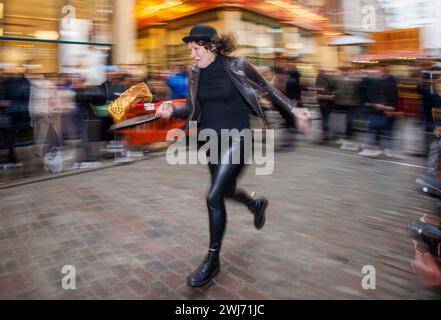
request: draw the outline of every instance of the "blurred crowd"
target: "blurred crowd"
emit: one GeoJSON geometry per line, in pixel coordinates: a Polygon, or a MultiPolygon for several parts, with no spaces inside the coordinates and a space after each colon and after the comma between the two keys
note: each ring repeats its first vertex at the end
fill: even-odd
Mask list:
{"type": "Polygon", "coordinates": [[[32,146],[32,152],[34,159],[39,159],[44,163],[46,155],[51,154],[56,150],[67,149],[69,141],[81,141],[82,152],[78,162],[84,167],[90,167],[99,165],[99,157],[92,146],[92,142],[103,141],[110,141],[115,138],[114,133],[108,130],[113,123],[112,117],[108,114],[107,106],[122,93],[133,85],[143,82],[147,83],[154,96],[155,101],[170,99],[186,98],[188,87],[186,67],[182,65],[177,65],[167,71],[154,70],[147,77],[141,76],[141,70],[133,70],[128,71],[117,67],[106,68],[106,81],[99,86],[89,85],[87,80],[79,74],[40,74],[31,69],[23,67],[11,67],[0,69],[0,151],[0,165],[4,170],[23,166],[23,161],[17,153],[16,148],[20,146],[32,146]]]}
{"type": "MultiPolygon", "coordinates": [[[[320,144],[338,143],[341,149],[356,151],[362,156],[400,158],[400,127],[396,126],[397,119],[415,119],[424,145],[421,149],[421,155],[427,155],[434,139],[441,134],[441,128],[437,127],[436,110],[441,107],[441,83],[438,79],[441,69],[435,63],[428,61],[408,66],[406,76],[394,77],[386,64],[378,63],[345,66],[336,71],[317,69],[314,74],[303,74],[297,60],[281,60],[270,66],[257,66],[258,70],[267,80],[300,106],[310,107],[317,115],[315,120],[320,121],[320,144]]],[[[167,69],[153,69],[144,76],[141,70],[128,70],[118,67],[106,67],[107,80],[98,86],[92,86],[79,74],[39,74],[32,70],[20,67],[8,67],[0,71],[0,164],[5,169],[23,166],[23,160],[16,153],[16,146],[32,145],[33,156],[44,163],[46,154],[53,155],[54,150],[68,149],[69,141],[81,141],[81,155],[78,161],[84,167],[99,165],[99,156],[93,146],[94,141],[110,142],[116,138],[114,132],[108,130],[114,121],[107,112],[108,104],[133,85],[145,81],[152,92],[155,101],[187,98],[188,86],[188,65],[176,64],[167,69]]],[[[294,149],[297,134],[295,124],[285,120],[290,116],[279,115],[264,96],[260,99],[270,127],[276,130],[276,151],[285,151],[294,149]]]]}
{"type": "Polygon", "coordinates": [[[337,70],[318,69],[314,77],[303,76],[293,61],[272,68],[260,67],[259,71],[275,86],[300,106],[305,106],[317,111],[318,115],[315,120],[320,120],[320,133],[319,144],[337,143],[344,150],[357,151],[360,156],[400,158],[403,150],[400,145],[405,139],[402,125],[397,125],[398,120],[409,120],[414,127],[413,134],[421,136],[412,139],[420,141],[422,145],[414,150],[414,155],[427,156],[432,142],[439,135],[436,131],[436,119],[434,115],[439,107],[439,99],[441,92],[439,76],[441,68],[438,64],[428,61],[406,66],[405,73],[398,76],[392,74],[388,65],[384,63],[354,64],[342,67],[337,70]]]}
{"type": "MultiPolygon", "coordinates": [[[[314,74],[303,74],[297,60],[278,61],[274,66],[258,66],[257,69],[265,79],[300,106],[308,107],[315,115],[319,138],[314,141],[321,145],[339,144],[341,149],[356,152],[362,156],[373,157],[400,158],[402,154],[403,127],[396,124],[405,121],[411,121],[419,135],[420,146],[418,155],[427,157],[429,171],[417,180],[421,189],[441,199],[441,67],[430,61],[408,66],[406,75],[395,76],[391,74],[389,66],[382,63],[345,66],[336,71],[317,69],[314,74]]],[[[0,168],[13,170],[20,167],[25,167],[31,162],[37,163],[36,168],[57,173],[63,171],[62,164],[69,150],[79,150],[71,169],[98,167],[104,155],[98,152],[103,143],[111,145],[117,141],[116,133],[108,129],[115,123],[107,110],[108,105],[130,87],[141,82],[146,82],[153,95],[154,102],[170,99],[186,99],[188,91],[188,65],[177,64],[167,69],[154,69],[145,76],[138,70],[110,67],[106,69],[106,80],[99,86],[91,85],[79,74],[40,74],[22,67],[11,67],[0,70],[0,168]],[[30,160],[16,149],[25,146],[32,151],[30,160]]],[[[439,261],[441,249],[441,225],[438,217],[435,223],[427,223],[427,216],[419,222],[412,222],[411,229],[415,239],[430,246],[428,250],[415,247],[416,255],[412,265],[415,271],[430,285],[439,286],[441,282],[441,265],[439,261]]],[[[260,102],[270,128],[275,129],[276,151],[280,152],[293,150],[299,134],[289,115],[279,114],[266,97],[262,95],[260,102]]]]}
{"type": "Polygon", "coordinates": [[[326,143],[331,139],[330,132],[330,114],[335,113],[345,114],[345,122],[344,131],[340,141],[341,149],[359,151],[359,155],[374,157],[401,157],[395,150],[400,150],[399,142],[403,133],[399,131],[396,125],[397,119],[415,119],[420,126],[421,138],[424,145],[420,151],[420,155],[427,155],[431,143],[435,137],[433,112],[440,106],[437,100],[441,91],[437,88],[439,81],[435,76],[428,80],[428,75],[436,74],[438,67],[431,63],[424,63],[416,67],[409,67],[406,76],[396,77],[392,75],[385,64],[379,63],[361,67],[354,66],[344,67],[333,73],[320,70],[316,81],[317,98],[320,108],[322,131],[322,142],[326,143]],[[364,139],[357,138],[355,132],[365,132],[364,139]]]}

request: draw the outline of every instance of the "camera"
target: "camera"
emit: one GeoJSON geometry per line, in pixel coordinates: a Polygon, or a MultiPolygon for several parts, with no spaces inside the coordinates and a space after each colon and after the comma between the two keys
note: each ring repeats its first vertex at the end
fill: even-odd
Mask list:
{"type": "Polygon", "coordinates": [[[411,221],[408,225],[408,230],[411,235],[413,239],[420,241],[427,245],[428,248],[431,253],[436,256],[441,257],[441,230],[433,225],[427,224],[420,221],[411,221]]]}

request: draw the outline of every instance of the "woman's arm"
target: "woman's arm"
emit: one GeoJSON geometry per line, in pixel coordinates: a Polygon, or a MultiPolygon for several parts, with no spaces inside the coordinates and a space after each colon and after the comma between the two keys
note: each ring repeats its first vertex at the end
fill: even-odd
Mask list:
{"type": "Polygon", "coordinates": [[[281,114],[292,114],[292,120],[297,120],[297,125],[300,130],[305,131],[309,128],[309,124],[311,117],[309,111],[305,108],[298,108],[296,104],[290,100],[278,90],[269,84],[257,71],[244,57],[242,63],[243,71],[247,78],[255,83],[263,89],[264,89],[270,99],[281,114]]]}
{"type": "Polygon", "coordinates": [[[252,81],[262,88],[268,95],[269,99],[273,102],[276,107],[282,109],[286,112],[292,113],[292,109],[296,107],[296,104],[290,100],[277,89],[270,85],[258,72],[251,63],[249,63],[245,58],[241,58],[243,59],[241,66],[243,67],[243,71],[248,79],[252,81]]]}

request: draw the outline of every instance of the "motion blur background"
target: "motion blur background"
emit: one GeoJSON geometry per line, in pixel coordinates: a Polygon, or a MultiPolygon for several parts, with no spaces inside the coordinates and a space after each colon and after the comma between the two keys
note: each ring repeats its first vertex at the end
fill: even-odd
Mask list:
{"type": "MultiPolygon", "coordinates": [[[[34,292],[23,285],[27,270],[36,270],[34,254],[41,258],[38,264],[50,281],[58,277],[59,270],[45,270],[62,261],[67,246],[87,243],[86,247],[92,251],[105,242],[112,252],[120,245],[118,261],[104,260],[103,265],[92,265],[91,271],[123,266],[132,252],[137,255],[144,250],[159,260],[179,275],[198,253],[187,254],[193,227],[195,199],[185,192],[207,180],[203,170],[188,174],[188,167],[171,168],[159,152],[166,149],[165,136],[168,129],[183,127],[184,121],[163,119],[116,131],[108,130],[115,123],[108,111],[108,105],[133,85],[145,82],[153,95],[153,102],[169,99],[187,99],[189,67],[193,64],[187,45],[181,40],[197,22],[212,25],[221,33],[235,35],[240,49],[234,54],[246,56],[268,81],[297,103],[309,108],[313,116],[312,131],[303,135],[284,122],[264,96],[260,101],[270,126],[276,130],[276,173],[263,183],[274,198],[271,209],[284,231],[273,233],[284,241],[266,241],[275,247],[261,253],[256,247],[234,256],[238,261],[251,252],[255,254],[252,266],[273,266],[273,274],[255,270],[242,280],[234,276],[230,286],[235,298],[248,298],[247,293],[255,289],[257,298],[325,298],[334,297],[415,298],[428,297],[415,289],[415,274],[427,285],[441,287],[441,207],[439,201],[417,194],[414,179],[421,191],[441,199],[441,111],[441,0],[423,0],[180,0],[0,0],[0,214],[1,226],[0,297],[63,297],[56,283],[48,294],[46,280],[36,281],[34,292]],[[385,279],[382,289],[371,292],[354,290],[359,284],[359,273],[367,255],[385,279]],[[411,232],[417,243],[429,244],[431,248],[413,247],[405,231],[407,223],[424,215],[420,224],[413,223],[411,232]],[[340,287],[328,283],[338,283],[340,267],[326,267],[335,262],[344,264],[348,270],[340,287]],[[271,255],[286,251],[293,258],[281,272],[279,258],[271,255]],[[183,246],[174,250],[180,259],[174,268],[167,252],[178,242],[183,246]],[[52,189],[34,188],[34,183],[54,177],[67,177],[49,182],[52,189]],[[138,240],[123,245],[118,235],[126,233],[138,240]],[[85,231],[96,230],[90,239],[75,235],[84,226],[85,231]],[[174,202],[182,202],[180,217],[175,216],[174,202]],[[91,222],[89,213],[93,211],[104,223],[91,222]],[[177,235],[165,248],[162,238],[177,235]],[[133,221],[125,216],[129,211],[139,216],[133,221]],[[92,171],[78,179],[70,174],[92,171]],[[171,193],[173,200],[154,197],[171,193]],[[299,280],[294,286],[283,274],[299,280]],[[127,189],[119,201],[119,186],[127,189]],[[119,167],[121,163],[132,163],[133,167],[119,167]],[[25,185],[16,195],[16,185],[25,185]],[[285,251],[278,246],[282,243],[288,244],[285,251]],[[109,213],[115,217],[108,225],[109,213]],[[95,172],[99,167],[112,168],[95,172]]],[[[79,297],[195,298],[182,287],[183,281],[168,282],[163,296],[148,282],[133,286],[123,276],[122,285],[127,290],[110,294],[80,293],[79,297]]],[[[107,282],[91,281],[94,292],[107,282]]],[[[165,267],[151,270],[156,280],[165,267]]],[[[209,291],[199,293],[201,298],[212,297],[209,291]]],[[[248,243],[260,243],[255,234],[248,243]]]]}
{"type": "Polygon", "coordinates": [[[16,0],[0,2],[0,37],[1,44],[0,60],[3,65],[20,65],[30,62],[38,66],[33,72],[46,73],[62,73],[77,68],[84,69],[91,65],[139,65],[145,73],[157,67],[164,68],[175,62],[191,63],[187,48],[181,39],[195,23],[206,23],[214,26],[222,33],[234,32],[241,48],[237,53],[251,58],[259,65],[272,65],[277,57],[297,57],[304,63],[312,64],[310,71],[320,67],[333,69],[353,61],[362,60],[364,54],[377,54],[369,60],[384,58],[381,54],[403,59],[424,57],[439,58],[441,45],[441,2],[425,0],[408,0],[404,1],[384,0],[373,1],[363,0],[317,0],[299,1],[277,0],[260,1],[252,0],[220,1],[167,1],[143,0],[116,1],[108,0],[90,1],[83,0],[61,1],[16,0]]]}
{"type": "MultiPolygon", "coordinates": [[[[64,156],[70,161],[63,170],[98,165],[100,160],[115,156],[117,148],[124,157],[128,147],[143,152],[155,143],[162,142],[164,125],[144,128],[144,132],[108,131],[114,121],[107,111],[108,104],[135,83],[146,82],[153,95],[154,102],[166,99],[185,98],[188,87],[187,70],[193,64],[186,44],[181,40],[195,23],[210,24],[223,34],[233,33],[240,47],[235,54],[246,56],[271,83],[296,102],[310,108],[315,120],[313,132],[307,135],[307,141],[336,140],[346,150],[361,151],[365,145],[392,149],[392,145],[382,146],[379,129],[372,133],[373,121],[367,106],[372,102],[371,91],[377,104],[379,96],[394,107],[394,121],[385,131],[386,140],[394,140],[395,155],[427,156],[434,136],[432,96],[435,92],[435,82],[441,71],[441,2],[425,0],[305,0],[301,1],[277,0],[190,1],[128,0],[74,0],[70,1],[0,0],[0,163],[3,169],[22,169],[3,172],[3,179],[13,179],[43,174],[44,158],[54,147],[63,148],[64,156]],[[377,83],[368,88],[362,80],[367,77],[376,77],[380,72],[392,87],[381,93],[375,91],[388,85],[377,83]],[[375,141],[368,136],[375,132],[375,141]]],[[[294,133],[289,130],[280,134],[280,147],[289,146],[294,133]]],[[[268,105],[267,116],[277,130],[279,119],[268,105]]],[[[384,155],[378,150],[367,150],[362,155],[384,155]]]]}

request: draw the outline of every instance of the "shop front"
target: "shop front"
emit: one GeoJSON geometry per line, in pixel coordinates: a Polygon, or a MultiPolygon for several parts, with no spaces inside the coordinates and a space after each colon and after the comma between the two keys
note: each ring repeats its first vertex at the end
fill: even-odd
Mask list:
{"type": "Polygon", "coordinates": [[[26,65],[30,67],[30,72],[47,73],[72,72],[80,68],[86,69],[98,64],[105,64],[110,58],[112,44],[112,26],[113,4],[112,0],[73,0],[69,2],[60,0],[56,1],[30,0],[4,0],[0,5],[0,62],[3,67],[11,65],[26,65]]]}
{"type": "Polygon", "coordinates": [[[314,61],[319,60],[317,56],[321,33],[325,19],[320,16],[310,12],[298,5],[294,5],[283,1],[251,1],[241,0],[224,2],[226,1],[167,1],[137,0],[136,14],[138,33],[138,51],[142,53],[144,63],[152,68],[166,67],[178,62],[191,63],[187,46],[181,40],[189,31],[194,24],[203,23],[211,25],[224,34],[233,33],[236,37],[239,46],[238,55],[245,55],[258,65],[266,65],[273,64],[276,56],[301,57],[314,61]],[[298,17],[302,14],[302,20],[298,17]]]}

